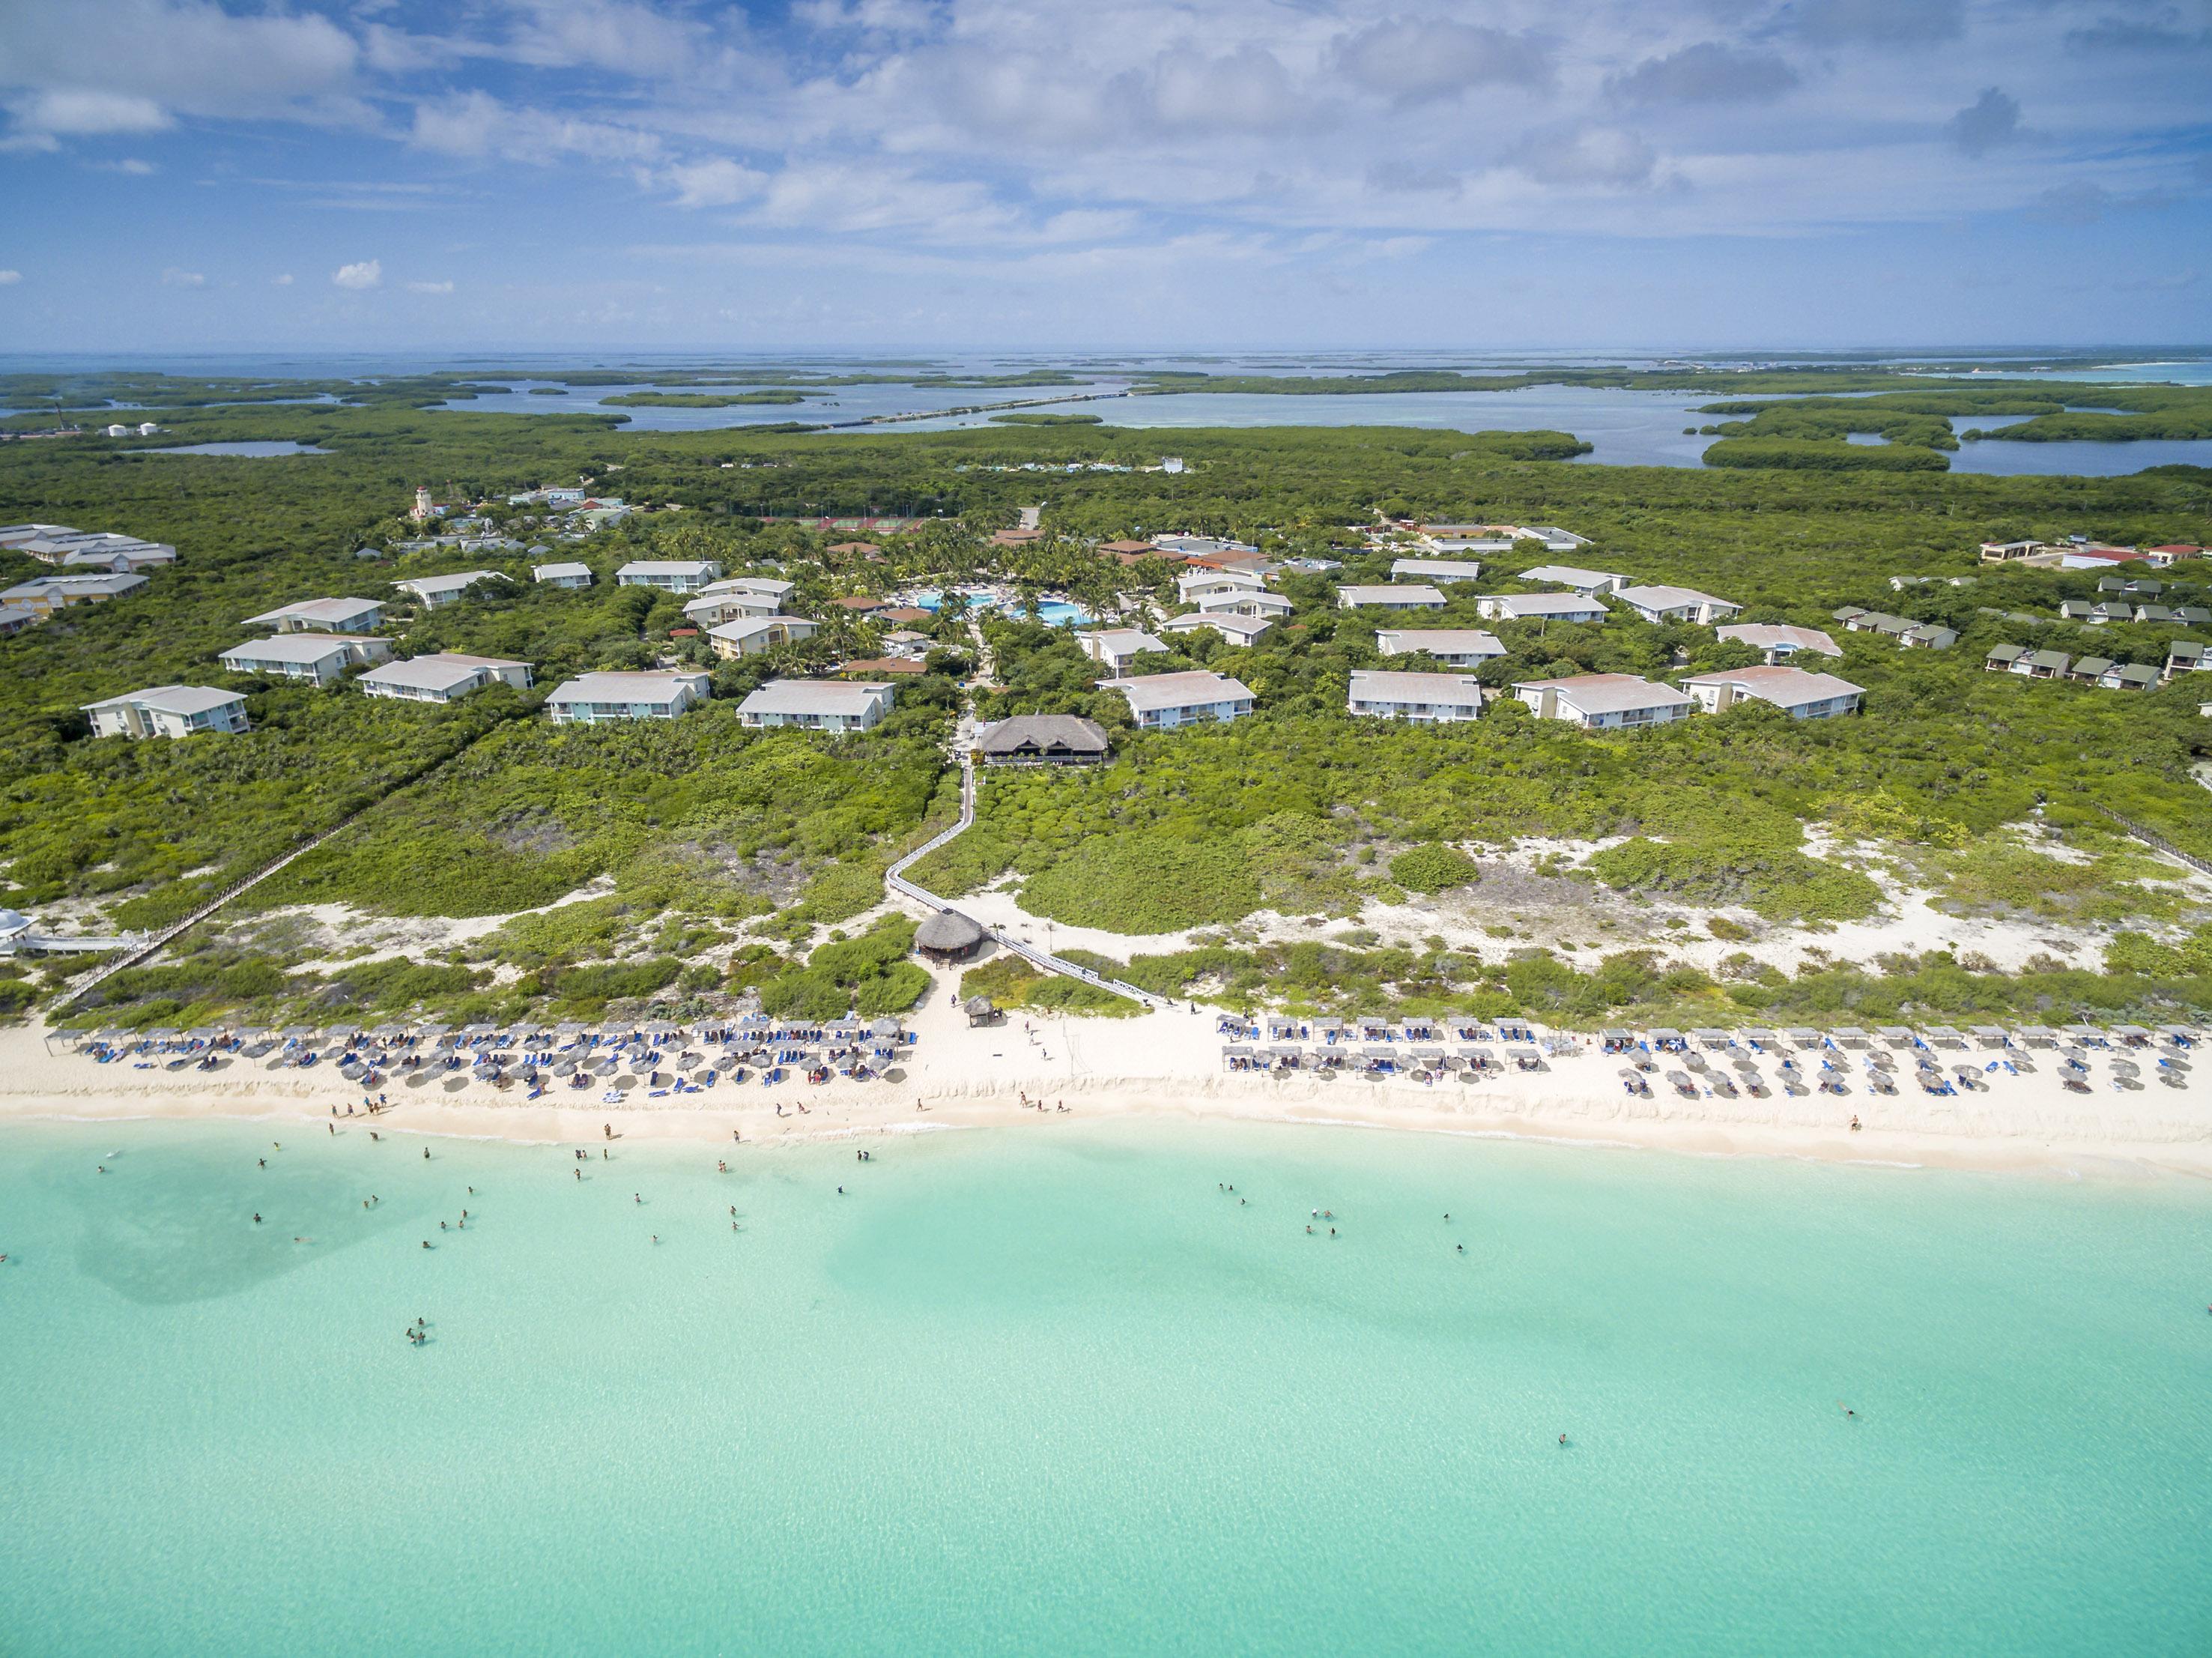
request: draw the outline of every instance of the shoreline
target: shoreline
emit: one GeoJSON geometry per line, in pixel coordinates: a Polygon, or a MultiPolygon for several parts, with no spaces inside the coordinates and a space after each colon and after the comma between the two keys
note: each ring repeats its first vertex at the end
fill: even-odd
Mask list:
{"type": "Polygon", "coordinates": [[[750,1084],[651,1100],[635,1089],[620,1104],[547,1095],[533,1101],[466,1077],[392,1079],[389,1108],[374,1118],[343,1113],[362,1094],[332,1070],[272,1072],[245,1061],[216,1073],[117,1070],[80,1056],[48,1054],[38,1027],[0,1033],[0,1124],[219,1120],[343,1123],[398,1133],[548,1145],[603,1143],[605,1125],[629,1140],[763,1148],[877,1135],[1013,1127],[1038,1121],[1240,1122],[1355,1128],[1705,1157],[1764,1157],[1905,1171],[1940,1168],[2122,1179],[2212,1178],[2212,1093],[2192,1073],[2187,1085],[2068,1094],[2048,1066],[1994,1077],[1990,1089],[1957,1095],[1796,1094],[1632,1098],[1619,1088],[1617,1058],[1590,1053],[1556,1058],[1544,1072],[1509,1072],[1476,1082],[1290,1079],[1223,1073],[1212,1020],[1165,1012],[1139,1020],[1051,1020],[973,1029],[945,1004],[917,1010],[908,1023],[921,1039],[889,1080],[763,1089],[750,1084]]]}

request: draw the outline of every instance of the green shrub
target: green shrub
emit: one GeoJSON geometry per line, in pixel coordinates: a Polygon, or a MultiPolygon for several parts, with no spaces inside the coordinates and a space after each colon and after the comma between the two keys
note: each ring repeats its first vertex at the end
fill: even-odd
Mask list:
{"type": "Polygon", "coordinates": [[[1478,879],[1479,871],[1474,861],[1455,848],[1437,843],[1409,849],[1393,858],[1389,866],[1390,876],[1400,887],[1430,895],[1454,887],[1469,884],[1478,879]]]}

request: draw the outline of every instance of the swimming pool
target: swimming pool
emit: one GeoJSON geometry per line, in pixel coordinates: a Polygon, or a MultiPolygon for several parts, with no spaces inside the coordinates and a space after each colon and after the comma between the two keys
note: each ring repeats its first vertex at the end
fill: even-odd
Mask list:
{"type": "MultiPolygon", "coordinates": [[[[1051,626],[1070,626],[1092,619],[1086,608],[1072,601],[1061,600],[1042,600],[1036,605],[1036,618],[1051,626]]],[[[985,590],[966,590],[970,608],[1003,608],[1012,612],[1015,603],[985,590]]],[[[937,590],[927,590],[914,594],[913,602],[918,607],[934,612],[941,607],[942,594],[937,590]]]]}

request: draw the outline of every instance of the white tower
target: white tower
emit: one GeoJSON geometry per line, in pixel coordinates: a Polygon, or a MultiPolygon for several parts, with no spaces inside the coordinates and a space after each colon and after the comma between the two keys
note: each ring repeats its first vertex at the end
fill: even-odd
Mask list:
{"type": "Polygon", "coordinates": [[[434,515],[434,509],[430,492],[427,486],[418,486],[415,495],[415,501],[411,514],[413,520],[417,522],[426,522],[434,515]]]}

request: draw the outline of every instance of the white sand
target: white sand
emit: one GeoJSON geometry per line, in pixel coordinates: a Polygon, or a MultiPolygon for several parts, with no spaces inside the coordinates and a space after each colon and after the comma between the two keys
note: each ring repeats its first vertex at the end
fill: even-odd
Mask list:
{"type": "MultiPolygon", "coordinates": [[[[1784,1093],[1772,1060],[1763,1064],[1769,1097],[1678,1097],[1656,1076],[1651,1100],[1627,1098],[1616,1076],[1622,1061],[1590,1053],[1552,1061],[1549,1071],[1428,1084],[1224,1075],[1213,1015],[1176,1009],[1127,1020],[1076,1019],[969,1030],[940,991],[912,1022],[921,1039],[894,1082],[732,1086],[653,1100],[634,1089],[619,1106],[600,1103],[601,1091],[556,1088],[538,1101],[463,1078],[386,1083],[392,1105],[378,1130],[589,1143],[611,1123],[623,1136],[761,1144],[844,1134],[1054,1123],[1116,1115],[1322,1122],[1665,1149],[1688,1153],[1771,1155],[1908,1166],[1940,1165],[2212,1176],[2212,1058],[2170,1088],[2146,1055],[2141,1087],[2116,1091],[2105,1061],[2094,1061],[2094,1093],[2065,1092],[2048,1052],[2032,1057],[2033,1074],[1990,1076],[1989,1090],[1948,1098],[1924,1096],[1906,1076],[1898,1094],[1784,1093]],[[1069,1106],[1069,1113],[1023,1108],[1022,1095],[1069,1106]]],[[[217,1072],[143,1070],[49,1052],[40,1029],[0,1032],[0,1119],[241,1117],[313,1125],[362,1098],[335,1070],[275,1071],[240,1060],[217,1072]]],[[[1944,1065],[1977,1057],[1944,1053],[1944,1065]]]]}

